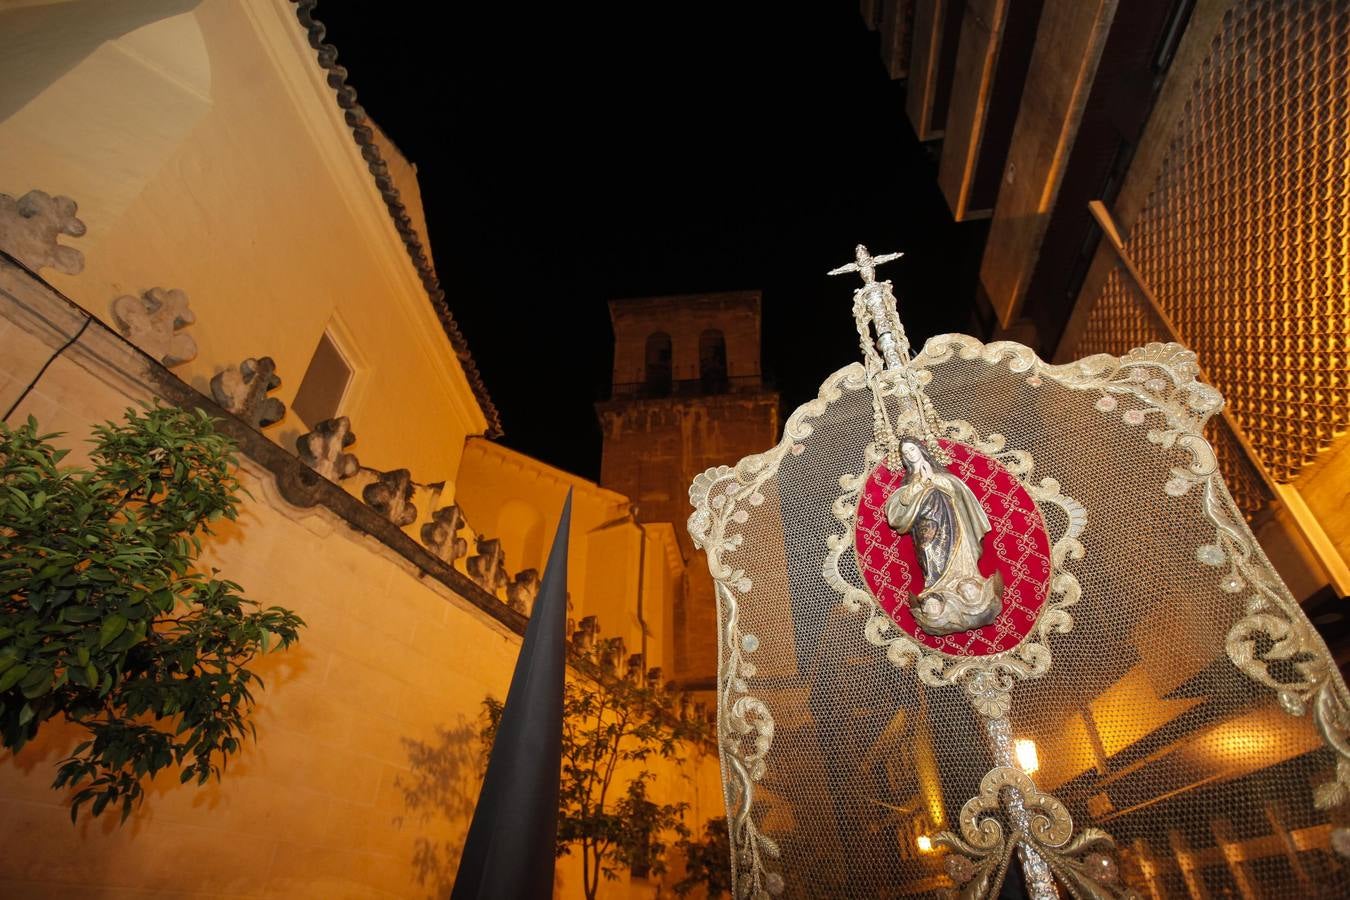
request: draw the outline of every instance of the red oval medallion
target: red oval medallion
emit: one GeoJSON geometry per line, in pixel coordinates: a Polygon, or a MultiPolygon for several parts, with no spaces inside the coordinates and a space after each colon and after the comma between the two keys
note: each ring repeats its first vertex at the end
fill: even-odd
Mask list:
{"type": "Polygon", "coordinates": [[[985,577],[1001,571],[1004,583],[1002,612],[992,624],[974,630],[943,636],[931,636],[917,624],[906,601],[910,594],[919,594],[925,586],[911,535],[897,533],[887,522],[884,510],[886,500],[904,478],[904,468],[892,471],[883,462],[870,473],[862,492],[856,518],[855,543],[859,567],[867,587],[900,629],[926,647],[956,656],[987,655],[1012,649],[1030,632],[1048,595],[1051,569],[1049,539],[1041,513],[1021,483],[997,461],[961,443],[940,441],[953,460],[946,468],[969,487],[988,515],[991,530],[985,535],[979,569],[985,577]]]}

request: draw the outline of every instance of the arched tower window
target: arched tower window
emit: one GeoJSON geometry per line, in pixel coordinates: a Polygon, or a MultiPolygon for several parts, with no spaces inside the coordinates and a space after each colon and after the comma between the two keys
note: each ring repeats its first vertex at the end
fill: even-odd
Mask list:
{"type": "Polygon", "coordinates": [[[700,357],[700,375],[703,392],[711,394],[725,393],[729,386],[725,338],[723,332],[717,329],[708,329],[701,332],[699,345],[700,357]]]}
{"type": "Polygon", "coordinates": [[[645,386],[647,395],[658,397],[668,396],[672,388],[672,344],[670,334],[663,332],[655,332],[647,337],[645,356],[645,386]]]}

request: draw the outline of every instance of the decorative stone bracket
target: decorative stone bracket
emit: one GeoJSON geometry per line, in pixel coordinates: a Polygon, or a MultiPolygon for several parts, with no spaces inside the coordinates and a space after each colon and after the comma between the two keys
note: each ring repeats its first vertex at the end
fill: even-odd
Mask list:
{"type": "Polygon", "coordinates": [[[213,397],[221,406],[257,429],[276,423],[284,417],[285,405],[278,399],[266,395],[281,385],[281,379],[275,374],[276,366],[272,358],[265,356],[259,359],[247,358],[237,368],[227,369],[215,375],[210,382],[213,397]]]}
{"type": "Polygon", "coordinates": [[[628,656],[626,641],[620,635],[600,642],[597,662],[603,675],[618,678],[621,668],[628,656]]]}
{"type": "Polygon", "coordinates": [[[468,549],[468,540],[457,535],[466,525],[463,514],[456,504],[435,511],[432,515],[433,521],[424,525],[421,530],[422,541],[425,547],[439,558],[450,564],[467,555],[468,549]]]}
{"type": "Polygon", "coordinates": [[[296,444],[300,459],[322,476],[334,482],[351,477],[360,469],[359,460],[354,454],[347,453],[343,450],[355,442],[357,436],[352,432],[349,418],[344,416],[320,421],[312,431],[299,437],[296,444]]]}
{"type": "Polygon", "coordinates": [[[594,659],[599,632],[598,616],[591,615],[583,618],[571,635],[571,645],[574,652],[589,659],[594,659]]]}
{"type": "Polygon", "coordinates": [[[0,248],[35,272],[48,267],[69,275],[80,274],[84,265],[84,256],[79,250],[58,243],[60,235],[79,237],[86,233],[86,226],[76,215],[77,203],[65,195],[53,197],[40,190],[32,190],[16,200],[9,195],[0,193],[0,248]]]}
{"type": "Polygon", "coordinates": [[[476,555],[467,560],[466,565],[470,577],[484,589],[495,594],[499,589],[504,588],[511,582],[505,564],[505,554],[499,539],[478,537],[476,541],[476,555]]]}
{"type": "Polygon", "coordinates": [[[125,295],[112,300],[111,311],[118,330],[134,344],[168,368],[194,359],[198,353],[195,339],[181,329],[195,322],[195,315],[189,308],[187,294],[179,289],[165,289],[156,287],[146,291],[139,297],[125,295]]]}
{"type": "Polygon", "coordinates": [[[417,517],[416,507],[412,504],[413,488],[410,471],[405,468],[379,473],[377,480],[364,488],[362,494],[367,505],[379,512],[395,525],[401,528],[413,523],[417,517]]]}
{"type": "Polygon", "coordinates": [[[659,694],[668,692],[670,686],[663,683],[663,669],[660,667],[652,667],[647,670],[646,677],[646,685],[647,689],[659,694]]]}
{"type": "Polygon", "coordinates": [[[541,581],[538,571],[532,567],[517,573],[514,580],[506,587],[508,605],[513,609],[527,616],[531,614],[532,608],[539,591],[541,581]]]}

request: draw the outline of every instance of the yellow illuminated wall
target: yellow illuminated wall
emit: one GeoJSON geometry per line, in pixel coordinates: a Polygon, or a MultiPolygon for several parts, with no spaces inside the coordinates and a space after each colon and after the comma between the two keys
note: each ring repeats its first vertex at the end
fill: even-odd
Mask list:
{"type": "Polygon", "coordinates": [[[463,451],[456,500],[474,533],[501,540],[509,573],[535,567],[542,573],[560,510],[569,489],[574,493],[568,569],[569,617],[578,622],[589,614],[599,616],[602,638],[623,637],[630,655],[642,651],[642,620],[646,622],[648,667],[662,666],[667,678],[671,676],[672,611],[682,588],[684,566],[672,527],[667,523],[639,525],[633,520],[631,499],[489,440],[473,437],[463,451]],[[643,599],[640,622],[638,600],[643,599]]]}
{"type": "MultiPolygon", "coordinates": [[[[0,61],[0,191],[18,197],[33,188],[74,198],[88,234],[65,241],[85,254],[84,272],[75,276],[44,269],[43,277],[106,322],[113,298],[158,286],[185,290],[197,320],[188,330],[199,348],[197,358],[174,369],[175,374],[207,393],[212,375],[248,357],[272,356],[283,383],[274,394],[289,406],[325,329],[336,334],[356,371],[339,412],[351,417],[361,462],[380,469],[409,468],[422,484],[453,479],[466,434],[483,433],[488,423],[428,297],[290,2],[286,0],[148,0],[138,3],[19,3],[0,3],[0,33],[8,37],[0,61]]],[[[390,168],[415,217],[420,207],[410,165],[390,156],[390,168]]],[[[309,426],[290,411],[267,435],[288,449],[309,426]]]]}

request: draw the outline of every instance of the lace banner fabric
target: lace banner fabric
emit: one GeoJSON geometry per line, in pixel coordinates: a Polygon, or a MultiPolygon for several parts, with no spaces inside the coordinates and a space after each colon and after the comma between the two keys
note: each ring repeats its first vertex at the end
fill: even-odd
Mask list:
{"type": "Polygon", "coordinates": [[[690,533],[707,555],[720,603],[719,725],[737,897],[993,896],[1007,878],[1026,877],[1031,896],[1343,896],[1350,892],[1350,830],[1350,696],[1325,647],[1261,551],[1229,496],[1202,430],[1222,399],[1195,378],[1195,356],[1174,344],[1052,367],[1023,346],[950,335],[932,339],[911,365],[936,414],[948,471],[968,486],[989,518],[979,573],[1003,577],[1002,606],[993,624],[942,637],[919,628],[907,603],[924,586],[912,539],[888,524],[884,505],[904,474],[877,444],[873,386],[899,434],[919,424],[914,403],[894,374],[850,366],[827,379],[818,398],[795,411],[777,448],[699,475],[691,489],[690,533]]]}

